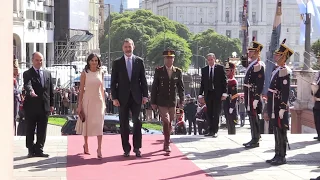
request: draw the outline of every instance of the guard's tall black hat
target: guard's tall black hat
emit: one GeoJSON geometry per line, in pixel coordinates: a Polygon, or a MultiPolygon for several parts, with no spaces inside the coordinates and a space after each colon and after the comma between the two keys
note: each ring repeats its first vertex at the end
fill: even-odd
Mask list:
{"type": "Polygon", "coordinates": [[[293,55],[294,51],[285,45],[286,39],[284,39],[280,45],[279,49],[275,51],[275,54],[284,55],[286,56],[286,59],[288,59],[292,56],[290,55],[293,55]]]}
{"type": "Polygon", "coordinates": [[[256,41],[255,42],[255,37],[253,37],[251,44],[250,42],[250,47],[247,49],[250,51],[256,51],[261,52],[263,48],[263,45],[260,43],[256,41]]]}

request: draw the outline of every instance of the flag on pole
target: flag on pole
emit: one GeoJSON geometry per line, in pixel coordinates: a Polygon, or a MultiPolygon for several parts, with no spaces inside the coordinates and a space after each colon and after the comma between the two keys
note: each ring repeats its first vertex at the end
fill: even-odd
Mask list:
{"type": "Polygon", "coordinates": [[[315,20],[317,27],[318,31],[320,31],[320,15],[319,10],[316,3],[317,1],[319,6],[320,6],[320,0],[311,0],[311,3],[313,8],[315,19],[315,20]]]}
{"type": "Polygon", "coordinates": [[[277,0],[276,11],[275,17],[274,19],[272,32],[271,37],[271,42],[269,46],[269,51],[267,54],[267,61],[265,62],[266,66],[265,73],[265,77],[267,77],[265,80],[265,84],[263,92],[264,95],[267,95],[268,90],[270,82],[269,76],[270,78],[274,67],[274,61],[273,54],[275,51],[279,46],[280,37],[281,33],[281,25],[282,7],[282,0],[277,0]]]}
{"type": "MultiPolygon", "coordinates": [[[[296,0],[299,8],[301,22],[300,20],[300,34],[299,41],[300,45],[304,44],[305,40],[305,22],[304,24],[305,19],[305,15],[306,13],[310,13],[312,16],[316,16],[316,12],[314,11],[318,10],[316,6],[314,4],[314,0],[307,0],[307,4],[305,4],[303,0],[296,0]]],[[[313,29],[312,24],[311,27],[311,34],[312,36],[313,29]]],[[[316,0],[316,1],[320,1],[320,0],[316,0]]],[[[320,24],[319,25],[320,27],[320,24]]]]}

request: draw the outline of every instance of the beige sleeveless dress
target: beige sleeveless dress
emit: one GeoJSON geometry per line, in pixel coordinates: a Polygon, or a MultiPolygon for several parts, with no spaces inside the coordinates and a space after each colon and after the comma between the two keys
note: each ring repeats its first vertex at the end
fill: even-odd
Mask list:
{"type": "Polygon", "coordinates": [[[86,74],[85,85],[85,91],[83,97],[83,103],[82,105],[83,109],[86,119],[84,123],[83,124],[82,135],[85,136],[94,136],[103,135],[104,115],[105,109],[105,105],[104,101],[103,96],[101,93],[100,89],[103,84],[102,74],[101,71],[91,72],[89,69],[86,74]]]}

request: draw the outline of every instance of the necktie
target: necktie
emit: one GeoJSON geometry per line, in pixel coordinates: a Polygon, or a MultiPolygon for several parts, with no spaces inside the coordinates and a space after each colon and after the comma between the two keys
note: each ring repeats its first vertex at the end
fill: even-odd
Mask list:
{"type": "Polygon", "coordinates": [[[39,70],[37,70],[37,72],[39,76],[42,87],[43,85],[43,79],[42,78],[39,70]]]}
{"type": "Polygon", "coordinates": [[[127,69],[129,80],[131,80],[132,71],[131,62],[130,63],[131,59],[129,58],[128,57],[127,64],[127,69]]]}
{"type": "Polygon", "coordinates": [[[209,74],[210,81],[209,79],[210,85],[210,89],[214,90],[213,89],[213,69],[211,66],[210,71],[210,76],[209,74]]]}

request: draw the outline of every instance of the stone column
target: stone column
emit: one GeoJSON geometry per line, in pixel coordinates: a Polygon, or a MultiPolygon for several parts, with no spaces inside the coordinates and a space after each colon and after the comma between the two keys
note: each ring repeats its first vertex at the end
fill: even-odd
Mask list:
{"type": "Polygon", "coordinates": [[[40,43],[40,50],[39,50],[41,54],[42,52],[43,58],[43,67],[46,67],[47,56],[46,53],[46,43],[40,43]]]}
{"type": "Polygon", "coordinates": [[[300,109],[298,110],[308,109],[312,109],[314,104],[314,102],[311,95],[311,82],[313,81],[315,73],[317,73],[314,71],[303,70],[299,71],[295,71],[293,72],[296,76],[297,80],[297,99],[294,104],[294,109],[300,109]]]}
{"type": "Polygon", "coordinates": [[[262,8],[262,22],[266,22],[266,15],[267,5],[266,1],[268,0],[262,0],[263,7],[262,8]]]}
{"type": "MultiPolygon", "coordinates": [[[[226,20],[226,10],[225,1],[223,1],[222,4],[222,21],[225,22],[226,20]]],[[[230,14],[229,13],[229,15],[230,15],[230,14]]]]}
{"type": "Polygon", "coordinates": [[[294,103],[294,107],[290,107],[291,117],[291,133],[295,134],[299,134],[302,133],[302,122],[310,121],[311,117],[307,115],[311,110],[313,107],[314,103],[313,98],[311,94],[311,81],[312,83],[316,72],[317,71],[300,70],[299,71],[295,71],[292,73],[296,76],[297,82],[297,99],[294,103]]]}
{"type": "Polygon", "coordinates": [[[222,1],[218,1],[217,3],[217,7],[218,13],[217,12],[216,16],[219,23],[222,19],[222,1]]]}
{"type": "Polygon", "coordinates": [[[232,9],[231,7],[232,11],[230,13],[231,17],[231,21],[234,22],[236,21],[236,15],[235,17],[236,9],[235,11],[236,6],[235,8],[236,4],[235,1],[237,0],[232,0],[232,9]]]}
{"type": "Polygon", "coordinates": [[[239,22],[239,1],[241,0],[236,0],[235,7],[236,8],[235,11],[236,15],[235,16],[235,21],[238,22],[239,22]]]}
{"type": "MultiPolygon", "coordinates": [[[[13,138],[14,140],[13,133],[13,94],[12,88],[1,88],[0,91],[1,95],[0,98],[1,108],[1,116],[2,120],[1,125],[0,137],[2,137],[1,142],[1,146],[0,150],[1,158],[0,175],[1,179],[6,180],[13,180],[13,138]]],[[[12,79],[13,69],[11,64],[13,61],[11,60],[13,56],[13,42],[12,38],[13,32],[13,20],[12,16],[13,12],[13,7],[12,3],[3,3],[0,7],[1,16],[0,19],[1,24],[0,33],[0,38],[3,45],[0,49],[0,54],[7,54],[10,60],[9,68],[3,68],[0,72],[1,79],[1,83],[2,87],[12,87],[13,80],[12,79]]]]}
{"type": "Polygon", "coordinates": [[[249,5],[248,10],[249,11],[248,14],[249,18],[248,16],[249,19],[249,22],[252,22],[252,9],[253,11],[252,5],[253,7],[252,1],[249,1],[249,5]]]}
{"type": "Polygon", "coordinates": [[[47,61],[46,63],[49,68],[53,63],[54,65],[54,50],[53,46],[54,47],[53,43],[48,43],[47,42],[46,47],[48,51],[46,55],[47,55],[46,61],[47,61]]]}
{"type": "Polygon", "coordinates": [[[258,4],[259,5],[258,10],[258,12],[256,14],[257,18],[256,16],[257,22],[260,22],[262,18],[261,17],[262,9],[261,8],[262,2],[263,4],[262,0],[260,0],[258,4]]]}

